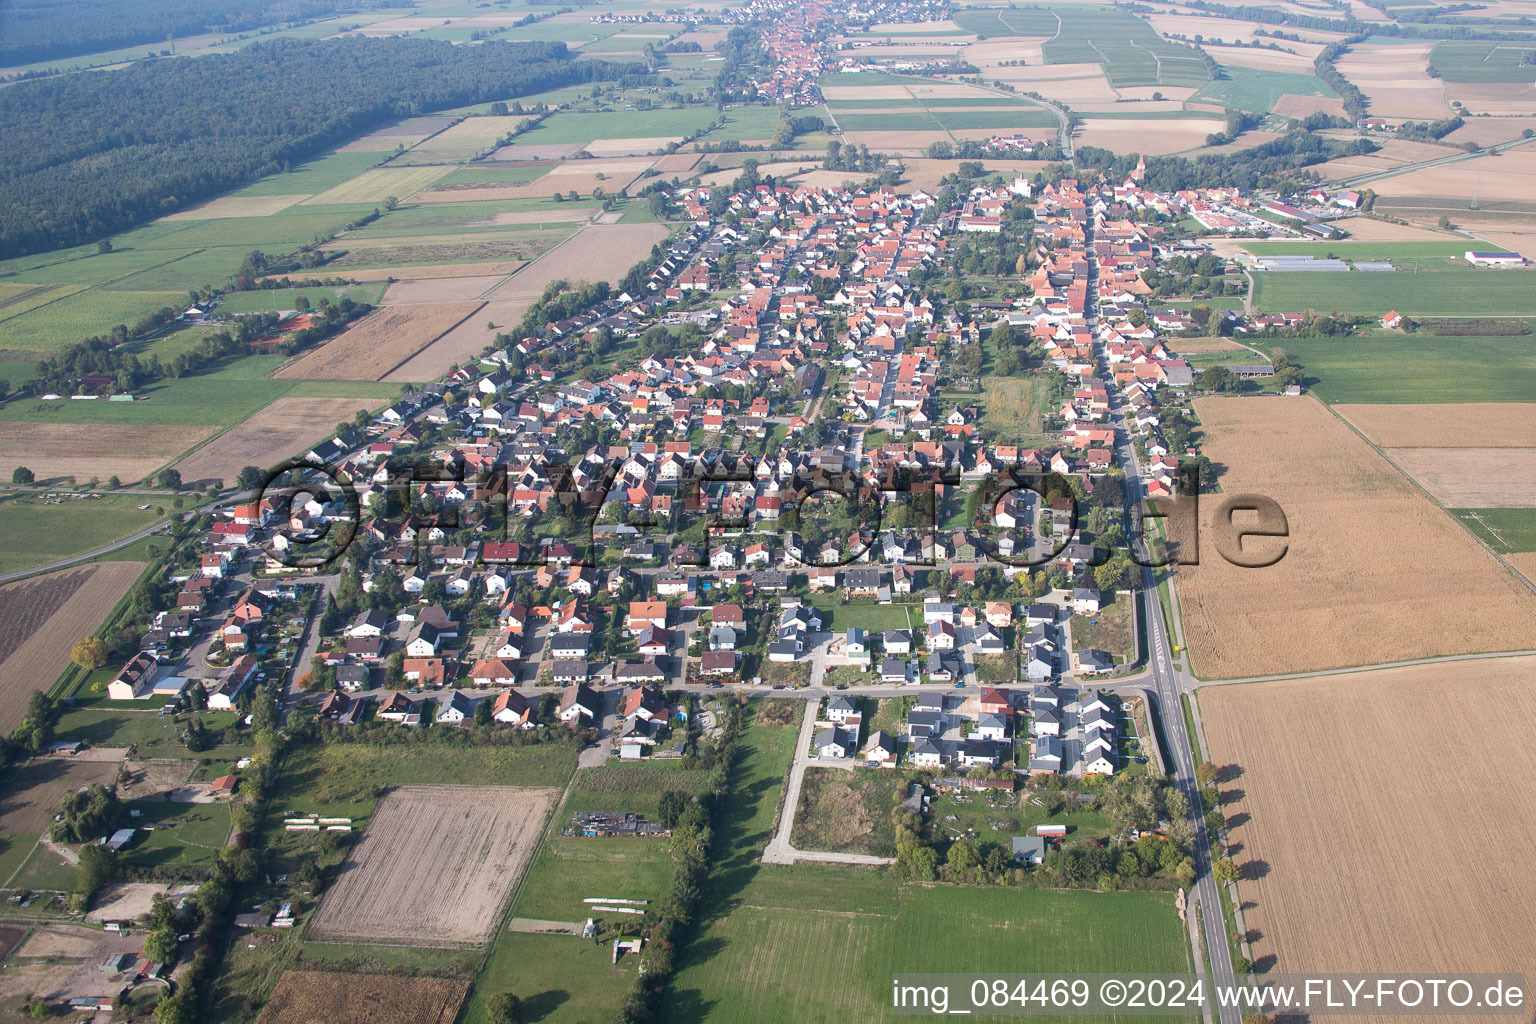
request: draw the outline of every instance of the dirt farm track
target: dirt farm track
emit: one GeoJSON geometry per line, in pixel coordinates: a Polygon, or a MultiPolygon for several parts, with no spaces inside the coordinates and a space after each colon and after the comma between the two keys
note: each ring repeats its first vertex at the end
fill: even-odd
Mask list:
{"type": "Polygon", "coordinates": [[[1536,946],[1525,940],[1536,913],[1536,890],[1524,852],[1536,844],[1536,746],[1496,738],[1526,736],[1536,724],[1536,658],[1499,658],[1270,683],[1209,686],[1198,695],[1212,762],[1223,767],[1223,807],[1242,877],[1238,887],[1258,967],[1285,972],[1418,971],[1519,972],[1536,977],[1536,946]],[[1495,709],[1498,721],[1490,747],[1489,712],[1495,709]]]}
{"type": "Polygon", "coordinates": [[[558,795],[556,790],[494,787],[408,786],[393,790],[379,804],[364,833],[346,861],[340,878],[324,897],[308,928],[315,937],[390,940],[425,945],[484,941],[491,934],[500,908],[532,855],[549,808],[558,795]]]}

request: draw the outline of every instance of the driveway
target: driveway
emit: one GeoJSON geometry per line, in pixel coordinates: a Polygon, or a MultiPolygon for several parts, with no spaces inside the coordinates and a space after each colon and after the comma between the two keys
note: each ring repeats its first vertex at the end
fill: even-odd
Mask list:
{"type": "Polygon", "coordinates": [[[836,767],[851,771],[857,763],[854,759],[821,760],[810,757],[810,744],[815,732],[819,698],[806,700],[806,708],[797,742],[797,748],[786,791],[778,828],[763,853],[762,862],[772,864],[792,864],[798,861],[813,861],[870,865],[887,865],[893,863],[893,858],[856,854],[797,850],[789,843],[806,768],[813,765],[821,767],[836,767]]]}

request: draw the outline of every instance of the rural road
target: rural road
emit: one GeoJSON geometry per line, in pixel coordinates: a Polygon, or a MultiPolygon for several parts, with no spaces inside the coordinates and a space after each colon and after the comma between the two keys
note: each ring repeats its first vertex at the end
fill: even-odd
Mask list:
{"type": "Polygon", "coordinates": [[[1473,153],[1460,151],[1441,157],[1357,176],[1339,181],[1335,184],[1351,188],[1410,172],[1501,153],[1532,142],[1536,139],[1520,138],[1488,147],[1473,153]]]}
{"type": "MultiPolygon", "coordinates": [[[[809,751],[820,703],[819,699],[808,699],[797,741],[797,746],[777,830],[764,851],[762,858],[763,863],[788,865],[801,861],[811,861],[880,866],[893,864],[893,858],[856,854],[797,850],[789,843],[806,768],[812,763],[809,751]]],[[[834,761],[817,761],[818,766],[852,769],[856,762],[851,759],[841,759],[834,761]]]]}
{"type": "Polygon", "coordinates": [[[47,573],[96,559],[159,532],[163,532],[168,526],[169,522],[161,522],[112,543],[74,556],[22,570],[0,575],[0,584],[47,573]]]}
{"type": "MultiPolygon", "coordinates": [[[[1186,682],[1182,668],[1173,663],[1170,627],[1158,596],[1154,570],[1144,564],[1139,568],[1144,596],[1147,652],[1151,686],[1157,698],[1148,711],[1158,716],[1171,765],[1172,783],[1187,796],[1195,869],[1194,896],[1204,928],[1207,963],[1215,985],[1233,987],[1236,980],[1223,912],[1212,870],[1211,837],[1207,834],[1199,788],[1194,776],[1195,754],[1184,722],[1181,699],[1192,678],[1186,682]]],[[[1125,522],[1133,524],[1144,493],[1142,472],[1122,400],[1111,386],[1111,424],[1116,430],[1117,461],[1124,472],[1125,522]]],[[[1224,1006],[1216,1009],[1220,1024],[1241,1024],[1242,1015],[1236,1007],[1224,1006]]],[[[1089,258],[1088,296],[1097,295],[1097,259],[1089,258]]],[[[1138,539],[1144,563],[1150,561],[1144,537],[1138,539]]],[[[1089,326],[1096,324],[1096,310],[1090,308],[1089,326]]],[[[1093,254],[1091,225],[1088,232],[1088,251],[1093,254]]],[[[1196,965],[1198,973],[1205,973],[1205,965],[1196,965]]]]}

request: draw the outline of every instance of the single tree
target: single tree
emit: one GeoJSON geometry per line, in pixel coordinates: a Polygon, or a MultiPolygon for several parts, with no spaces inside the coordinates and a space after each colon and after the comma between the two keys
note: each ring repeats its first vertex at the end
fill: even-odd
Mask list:
{"type": "Polygon", "coordinates": [[[13,471],[12,480],[13,485],[30,485],[34,483],[35,477],[32,471],[24,466],[17,466],[13,471]]]}
{"type": "Polygon", "coordinates": [[[237,479],[237,484],[242,491],[251,491],[260,487],[264,476],[263,471],[255,465],[245,465],[239,472],[237,479]]]}
{"type": "Polygon", "coordinates": [[[180,490],[182,485],[181,473],[173,468],[166,468],[158,474],[157,481],[160,487],[167,490],[180,490]]]}
{"type": "Polygon", "coordinates": [[[1235,882],[1239,876],[1239,870],[1233,861],[1229,858],[1223,858],[1213,863],[1213,875],[1216,881],[1223,885],[1229,885],[1235,882]]]}
{"type": "Polygon", "coordinates": [[[98,637],[88,636],[77,641],[72,645],[70,657],[75,664],[87,672],[92,671],[106,664],[109,651],[104,641],[98,637]]]}
{"type": "Polygon", "coordinates": [[[487,1018],[490,1024],[522,1024],[524,1017],[520,1000],[514,993],[502,992],[491,996],[486,1005],[487,1018]]]}

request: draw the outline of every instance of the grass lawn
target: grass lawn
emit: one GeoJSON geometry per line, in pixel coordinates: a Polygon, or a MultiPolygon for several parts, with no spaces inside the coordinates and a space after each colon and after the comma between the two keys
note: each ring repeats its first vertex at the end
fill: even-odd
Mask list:
{"type": "Polygon", "coordinates": [[[1282,351],[1303,368],[1307,386],[1329,403],[1432,403],[1526,401],[1536,392],[1536,343],[1529,337],[1436,337],[1419,333],[1407,335],[1382,332],[1364,337],[1336,338],[1289,338],[1255,343],[1272,355],[1282,351]]]}
{"type": "Polygon", "coordinates": [[[995,437],[1002,443],[1015,443],[1041,435],[1041,419],[1050,396],[1050,384],[1043,375],[1032,374],[1024,377],[985,376],[981,380],[982,393],[973,399],[962,400],[961,404],[978,404],[982,407],[981,426],[988,435],[995,437]]]}
{"type": "Polygon", "coordinates": [[[1117,664],[1124,664],[1134,660],[1136,649],[1136,639],[1133,627],[1133,597],[1116,595],[1114,599],[1094,614],[1079,613],[1072,616],[1069,623],[1074,650],[1080,651],[1091,648],[1101,650],[1113,656],[1117,664]]]}
{"type": "Polygon", "coordinates": [[[849,771],[833,768],[813,768],[805,773],[791,839],[792,845],[797,849],[895,856],[895,832],[890,811],[905,787],[902,777],[891,771],[875,768],[859,768],[849,771]]]}
{"type": "Polygon", "coordinates": [[[162,826],[150,831],[139,831],[122,854],[123,861],[130,866],[144,868],[172,866],[208,866],[228,840],[231,827],[231,814],[229,803],[197,804],[141,800],[129,802],[128,809],[140,811],[140,817],[131,823],[137,827],[153,824],[162,826]]]}
{"type": "Polygon", "coordinates": [[[823,621],[823,630],[841,632],[849,628],[862,628],[868,633],[876,633],[892,629],[910,629],[920,627],[921,620],[914,626],[909,612],[914,606],[892,604],[888,605],[873,603],[849,603],[840,594],[821,592],[811,596],[810,604],[820,611],[823,621]]]}
{"type": "Polygon", "coordinates": [[[599,113],[562,112],[545,119],[537,128],[519,135],[514,141],[518,144],[544,145],[566,143],[586,144],[599,139],[619,139],[686,136],[702,129],[714,121],[717,115],[713,107],[695,106],[680,108],[667,108],[642,111],[615,111],[599,113]]]}
{"type": "Polygon", "coordinates": [[[48,848],[39,843],[33,848],[31,844],[36,837],[26,837],[23,846],[31,847],[30,854],[11,878],[9,887],[67,892],[72,888],[77,874],[76,868],[48,848]]]}
{"type": "Polygon", "coordinates": [[[1187,939],[1167,893],[1100,894],[985,888],[897,886],[885,873],[807,865],[773,871],[774,887],[760,886],[751,899],[768,901],[739,906],[711,923],[684,956],[684,966],[674,980],[667,1008],[667,1020],[729,1022],[880,1020],[889,1015],[890,975],[897,972],[1187,971],[1190,967],[1187,939]],[[884,883],[883,901],[859,900],[845,911],[829,913],[820,898],[806,901],[800,892],[802,876],[818,898],[841,881],[861,889],[884,883]]]}
{"type": "Polygon", "coordinates": [[[1536,551],[1536,509],[1526,508],[1489,508],[1485,509],[1453,509],[1453,514],[1492,546],[1500,554],[1536,551]]]}
{"type": "Polygon", "coordinates": [[[206,711],[197,713],[203,724],[213,733],[223,732],[224,743],[200,752],[189,752],[179,738],[192,715],[160,716],[157,708],[140,710],[85,707],[65,712],[58,721],[55,732],[56,739],[63,741],[79,741],[94,747],[134,747],[136,758],[173,759],[210,759],[218,761],[231,761],[254,753],[254,746],[244,741],[235,712],[206,711]]]}
{"type": "Polygon", "coordinates": [[[165,499],[148,499],[143,496],[114,495],[68,500],[58,504],[45,504],[40,495],[13,493],[0,496],[0,572],[17,571],[97,548],[134,533],[157,522],[160,518],[153,509],[142,511],[137,506],[149,502],[152,506],[165,499]]]}
{"type": "Polygon", "coordinates": [[[1519,270],[1494,271],[1455,267],[1416,270],[1402,269],[1391,272],[1341,272],[1337,273],[1268,271],[1254,273],[1256,312],[1301,312],[1308,309],[1380,316],[1392,309],[1409,316],[1444,314],[1492,315],[1529,313],[1533,310],[1530,297],[1536,284],[1536,273],[1519,270]]]}
{"type": "MultiPolygon", "coordinates": [[[[532,919],[580,922],[593,912],[581,902],[586,898],[658,899],[665,894],[676,866],[666,838],[596,837],[587,838],[554,836],[546,841],[531,865],[514,909],[515,916],[532,919]]],[[[569,820],[565,815],[556,825],[569,820]]]]}
{"type": "Polygon", "coordinates": [[[526,1018],[545,1024],[573,1024],[612,1019],[637,979],[638,958],[628,955],[615,966],[610,946],[574,936],[508,933],[501,934],[460,1018],[466,1024],[485,1024],[485,998],[502,991],[513,991],[520,997],[526,1018]]]}

